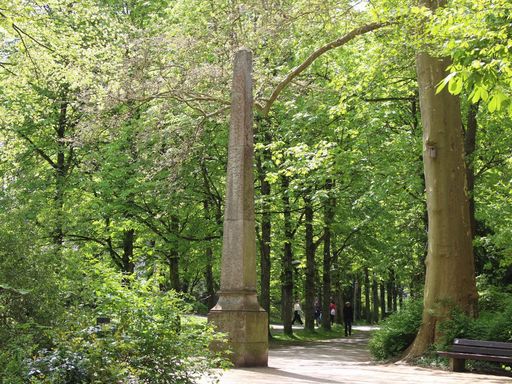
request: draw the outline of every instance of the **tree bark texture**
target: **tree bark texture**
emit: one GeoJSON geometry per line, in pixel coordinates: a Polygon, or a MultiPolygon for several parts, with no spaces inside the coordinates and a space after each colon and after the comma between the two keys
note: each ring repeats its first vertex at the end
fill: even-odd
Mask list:
{"type": "MultiPolygon", "coordinates": [[[[181,285],[180,280],[179,268],[180,266],[180,259],[179,251],[177,247],[177,242],[176,240],[172,242],[172,248],[170,252],[168,259],[169,265],[169,274],[171,290],[180,291],[185,289],[185,287],[181,285]]],[[[177,217],[173,215],[171,218],[171,228],[173,232],[177,235],[179,231],[179,222],[177,217]]]]}
{"type": "Polygon", "coordinates": [[[313,331],[314,329],[314,325],[315,283],[316,268],[315,261],[315,245],[313,239],[313,225],[314,213],[311,198],[308,194],[303,197],[304,201],[305,219],[305,246],[306,260],[305,283],[305,329],[313,331]]]}
{"type": "Polygon", "coordinates": [[[362,298],[361,284],[360,284],[359,280],[356,280],[354,284],[354,298],[353,302],[354,308],[354,315],[355,319],[353,320],[357,321],[361,319],[362,298]]]}
{"type": "MultiPolygon", "coordinates": [[[[335,203],[334,199],[331,197],[327,199],[324,208],[324,217],[323,260],[322,291],[323,295],[322,314],[322,327],[326,330],[331,330],[329,306],[331,299],[331,227],[334,217],[334,207],[335,203]]],[[[331,179],[327,179],[325,183],[325,189],[330,196],[333,187],[333,183],[331,179]]]]}
{"type": "Polygon", "coordinates": [[[367,323],[371,323],[372,317],[371,318],[370,301],[370,285],[369,272],[368,267],[364,267],[364,274],[365,296],[365,302],[364,313],[364,317],[367,323]]]}
{"type": "Polygon", "coordinates": [[[283,175],[282,180],[283,195],[282,199],[283,203],[284,221],[284,230],[285,240],[283,249],[282,270],[282,318],[285,334],[289,335],[293,335],[292,326],[293,292],[294,283],[293,282],[293,251],[292,246],[293,236],[293,232],[291,220],[291,209],[289,195],[289,178],[283,175]]]}
{"type": "Polygon", "coordinates": [[[134,270],[133,253],[135,234],[135,232],[132,228],[123,232],[123,245],[122,268],[122,272],[126,274],[133,274],[134,270]]]}
{"type": "MultiPolygon", "coordinates": [[[[423,132],[423,155],[428,213],[428,250],[426,265],[423,320],[418,334],[406,357],[412,358],[423,354],[431,344],[435,342],[440,335],[437,328],[438,323],[448,317],[450,309],[455,306],[471,315],[476,313],[477,297],[474,272],[474,263],[469,212],[469,204],[466,186],[466,174],[459,98],[449,94],[446,88],[436,95],[436,86],[447,74],[446,69],[450,63],[449,59],[432,57],[427,53],[419,53],[416,58],[423,132]]],[[[443,2],[424,1],[423,4],[434,8],[443,2]]]]}
{"type": "MultiPolygon", "coordinates": [[[[271,232],[272,228],[270,208],[268,200],[271,193],[271,186],[269,182],[266,178],[267,174],[264,164],[271,159],[271,153],[269,149],[265,149],[257,158],[256,162],[262,202],[261,211],[261,228],[259,248],[260,250],[260,304],[270,317],[270,293],[271,271],[271,232]]],[[[272,138],[266,129],[267,127],[262,124],[259,125],[266,131],[263,133],[266,144],[271,143],[272,138]]]]}
{"type": "Polygon", "coordinates": [[[378,289],[378,285],[375,274],[373,274],[372,287],[372,323],[378,323],[379,317],[379,302],[378,289]]]}
{"type": "Polygon", "coordinates": [[[380,319],[384,319],[386,316],[386,305],[385,300],[386,298],[385,285],[382,281],[379,285],[380,289],[380,310],[381,314],[380,315],[380,319]]]}

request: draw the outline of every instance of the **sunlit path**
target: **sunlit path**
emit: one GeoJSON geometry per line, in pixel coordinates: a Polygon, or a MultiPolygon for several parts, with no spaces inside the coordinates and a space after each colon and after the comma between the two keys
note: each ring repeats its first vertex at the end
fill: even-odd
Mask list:
{"type": "Polygon", "coordinates": [[[353,336],[348,338],[329,340],[298,346],[280,346],[269,351],[269,368],[258,368],[236,369],[225,372],[220,379],[220,384],[278,384],[301,383],[350,384],[424,383],[461,384],[470,383],[503,384],[512,383],[512,378],[470,373],[454,373],[446,371],[415,367],[402,364],[377,364],[371,360],[367,347],[369,333],[365,327],[356,327],[353,336]]]}

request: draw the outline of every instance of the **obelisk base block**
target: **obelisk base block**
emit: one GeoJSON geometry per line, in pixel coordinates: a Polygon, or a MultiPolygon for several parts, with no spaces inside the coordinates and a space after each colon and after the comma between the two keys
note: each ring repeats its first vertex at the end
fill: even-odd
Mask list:
{"type": "Polygon", "coordinates": [[[219,344],[211,346],[219,351],[227,347],[233,352],[229,357],[235,367],[264,367],[268,366],[268,315],[263,309],[251,310],[229,310],[221,309],[216,306],[208,313],[208,321],[216,326],[216,330],[228,334],[228,346],[219,344]]]}

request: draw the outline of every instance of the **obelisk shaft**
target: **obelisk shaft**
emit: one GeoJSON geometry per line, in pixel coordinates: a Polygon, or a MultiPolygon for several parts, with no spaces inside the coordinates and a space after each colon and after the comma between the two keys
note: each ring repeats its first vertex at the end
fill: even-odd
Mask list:
{"type": "Polygon", "coordinates": [[[252,55],[249,50],[243,49],[238,51],[235,57],[232,90],[232,104],[228,154],[227,183],[224,221],[222,262],[221,275],[221,290],[242,290],[256,291],[256,249],[254,211],[253,158],[253,150],[252,81],[251,77],[252,55]]]}
{"type": "Polygon", "coordinates": [[[253,149],[252,80],[251,76],[252,64],[252,53],[246,49],[240,49],[235,55],[232,91],[232,104],[228,154],[228,162],[221,273],[221,281],[218,302],[208,315],[209,321],[215,324],[218,330],[229,334],[229,346],[233,352],[231,358],[235,366],[267,366],[268,356],[268,315],[258,304],[256,292],[256,249],[254,207],[253,162],[253,149]]]}

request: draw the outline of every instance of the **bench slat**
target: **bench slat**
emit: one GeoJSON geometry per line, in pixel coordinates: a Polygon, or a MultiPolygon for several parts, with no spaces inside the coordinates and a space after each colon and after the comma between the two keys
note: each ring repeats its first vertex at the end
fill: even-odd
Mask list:
{"type": "Polygon", "coordinates": [[[497,348],[504,349],[512,349],[512,343],[503,342],[491,341],[478,340],[464,339],[455,339],[454,341],[454,345],[463,345],[481,347],[497,348]]]}
{"type": "Polygon", "coordinates": [[[494,348],[485,347],[477,346],[468,346],[464,345],[454,344],[449,349],[450,352],[455,352],[472,353],[482,355],[493,355],[508,356],[512,356],[512,349],[494,348]]]}
{"type": "Polygon", "coordinates": [[[440,355],[452,358],[459,359],[478,360],[493,361],[505,363],[512,363],[512,357],[502,356],[485,355],[466,353],[458,353],[454,352],[438,351],[437,353],[440,355]]]}

